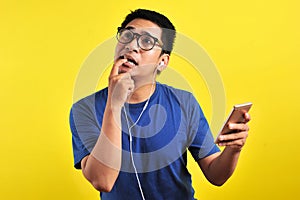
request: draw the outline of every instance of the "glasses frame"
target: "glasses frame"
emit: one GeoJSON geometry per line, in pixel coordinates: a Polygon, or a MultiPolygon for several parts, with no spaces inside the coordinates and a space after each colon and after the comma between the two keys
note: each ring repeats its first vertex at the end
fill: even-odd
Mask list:
{"type": "Polygon", "coordinates": [[[155,45],[156,45],[162,48],[163,47],[163,43],[158,40],[159,39],[149,34],[142,34],[136,33],[131,30],[127,28],[120,28],[119,26],[118,31],[116,37],[119,43],[120,42],[122,44],[126,44],[131,43],[136,37],[137,42],[137,46],[141,49],[145,51],[149,51],[153,49],[155,45]],[[154,41],[153,46],[149,49],[145,49],[140,46],[139,40],[141,36],[145,36],[145,35],[150,37],[155,40],[154,41]],[[123,31],[126,30],[132,33],[133,37],[131,38],[133,39],[127,42],[123,42],[119,40],[120,31],[121,32],[123,31]]]}

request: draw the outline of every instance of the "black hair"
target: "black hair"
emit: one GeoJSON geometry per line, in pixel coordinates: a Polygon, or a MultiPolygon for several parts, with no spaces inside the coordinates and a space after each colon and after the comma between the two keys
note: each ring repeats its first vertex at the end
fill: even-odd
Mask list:
{"type": "Polygon", "coordinates": [[[162,54],[165,53],[170,55],[172,51],[174,42],[176,35],[176,31],[174,26],[169,19],[165,16],[157,12],[149,10],[143,9],[139,9],[132,11],[126,16],[124,21],[122,22],[121,27],[118,28],[118,30],[125,28],[127,24],[131,22],[133,20],[138,18],[148,20],[158,25],[162,30],[162,34],[161,38],[163,43],[162,52],[162,54]]]}

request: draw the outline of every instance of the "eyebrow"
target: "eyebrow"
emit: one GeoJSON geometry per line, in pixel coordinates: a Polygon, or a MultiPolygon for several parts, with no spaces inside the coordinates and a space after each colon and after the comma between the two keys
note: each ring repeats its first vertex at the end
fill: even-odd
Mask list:
{"type": "MultiPolygon", "coordinates": [[[[157,41],[159,44],[159,45],[163,46],[163,43],[159,40],[161,39],[159,39],[155,36],[153,36],[153,35],[146,31],[141,31],[141,34],[146,34],[157,39],[157,41]]],[[[130,30],[134,30],[137,28],[130,26],[124,28],[130,30]]]]}
{"type": "MultiPolygon", "coordinates": [[[[154,37],[156,36],[154,36],[148,32],[146,31],[141,31],[141,34],[146,34],[151,36],[154,37]]],[[[124,28],[130,30],[134,30],[137,28],[130,26],[124,28]]]]}
{"type": "Polygon", "coordinates": [[[135,27],[129,26],[124,28],[130,30],[135,29],[135,27]]]}

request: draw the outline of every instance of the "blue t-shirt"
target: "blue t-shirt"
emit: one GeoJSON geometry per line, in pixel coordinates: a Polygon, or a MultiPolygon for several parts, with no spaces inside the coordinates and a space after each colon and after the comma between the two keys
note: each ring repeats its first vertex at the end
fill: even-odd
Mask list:
{"type": "MultiPolygon", "coordinates": [[[[152,200],[161,199],[180,200],[185,199],[190,200],[194,199],[194,191],[191,181],[191,176],[186,167],[187,163],[187,148],[195,160],[195,161],[220,151],[218,147],[214,144],[214,140],[206,119],[198,103],[191,93],[158,83],[157,83],[155,91],[151,97],[149,103],[138,122],[131,130],[132,138],[132,150],[134,161],[138,174],[143,192],[146,200],[150,199],[152,200]]],[[[107,87],[102,90],[79,101],[73,105],[70,115],[70,125],[72,133],[72,139],[75,167],[79,170],[81,160],[91,152],[99,136],[108,93],[107,87]]],[[[129,133],[128,128],[138,119],[146,102],[135,104],[126,104],[123,108],[121,116],[122,130],[122,163],[119,175],[111,191],[107,193],[101,192],[101,200],[112,199],[141,199],[141,195],[131,159],[130,154],[130,150],[129,133]],[[125,113],[127,114],[128,124],[126,118],[125,113]]]]}

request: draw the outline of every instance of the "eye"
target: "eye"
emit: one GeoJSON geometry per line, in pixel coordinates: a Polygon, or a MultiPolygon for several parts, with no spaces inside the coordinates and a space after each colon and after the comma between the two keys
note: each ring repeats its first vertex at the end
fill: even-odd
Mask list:
{"type": "Polygon", "coordinates": [[[152,46],[153,45],[155,41],[154,40],[151,36],[146,35],[142,35],[140,39],[141,40],[141,44],[144,46],[152,46]]]}
{"type": "Polygon", "coordinates": [[[133,36],[133,35],[130,31],[126,30],[125,30],[121,32],[120,35],[120,39],[123,41],[131,41],[133,36]]]}

